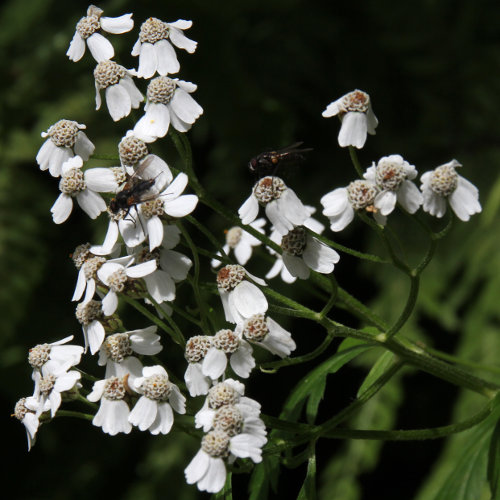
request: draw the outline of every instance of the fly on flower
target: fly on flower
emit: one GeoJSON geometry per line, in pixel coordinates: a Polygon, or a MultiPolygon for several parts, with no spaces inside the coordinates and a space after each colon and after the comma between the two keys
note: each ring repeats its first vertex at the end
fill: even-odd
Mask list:
{"type": "Polygon", "coordinates": [[[284,148],[276,150],[266,151],[251,159],[248,164],[249,171],[256,174],[261,178],[270,175],[274,175],[279,167],[287,165],[297,164],[305,160],[304,153],[311,151],[313,148],[299,148],[304,142],[296,142],[284,148]]]}
{"type": "Polygon", "coordinates": [[[123,187],[109,203],[109,208],[112,213],[116,215],[122,210],[126,212],[124,218],[128,215],[132,207],[136,207],[140,203],[153,200],[159,196],[166,184],[170,182],[172,178],[170,171],[167,172],[156,163],[154,155],[149,155],[142,160],[131,175],[129,176],[123,187]]]}

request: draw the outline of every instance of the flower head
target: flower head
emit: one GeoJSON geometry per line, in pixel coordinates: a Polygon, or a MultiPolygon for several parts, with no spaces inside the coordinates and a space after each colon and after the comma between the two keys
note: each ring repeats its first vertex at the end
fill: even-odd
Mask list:
{"type": "Polygon", "coordinates": [[[477,188],[470,182],[461,176],[456,172],[456,168],[461,167],[461,164],[457,160],[453,160],[438,167],[432,171],[427,172],[422,175],[421,180],[422,184],[421,188],[423,196],[423,210],[439,218],[443,216],[446,211],[446,199],[458,218],[463,221],[468,221],[473,214],[480,213],[482,209],[479,200],[479,193],[477,188]]]}
{"type": "Polygon", "coordinates": [[[87,127],[72,120],[61,119],[49,128],[46,132],[42,132],[41,136],[47,139],[42,146],[39,151],[36,158],[41,170],[49,170],[50,174],[55,177],[60,177],[63,164],[75,155],[80,156],[82,160],[87,161],[94,151],[95,147],[83,131],[87,127]]]}
{"type": "Polygon", "coordinates": [[[66,54],[70,60],[77,62],[84,56],[86,44],[97,63],[114,57],[114,50],[112,45],[99,31],[103,31],[114,34],[120,34],[130,31],[133,27],[134,23],[132,19],[132,14],[126,14],[119,17],[102,17],[103,10],[91,4],[87,11],[87,16],[81,18],[76,27],[76,31],[66,54]]]}
{"type": "Polygon", "coordinates": [[[105,60],[98,63],[94,71],[95,84],[96,90],[96,110],[99,110],[101,106],[101,100],[100,91],[104,89],[107,106],[110,114],[113,120],[117,121],[130,114],[131,109],[137,109],[144,98],[135,85],[130,72],[120,65],[113,61],[105,60]]]}
{"type": "Polygon", "coordinates": [[[137,71],[137,76],[144,78],[150,78],[154,76],[156,72],[163,76],[168,74],[177,73],[180,68],[173,45],[192,53],[196,50],[197,43],[191,40],[184,35],[183,31],[191,27],[192,21],[179,20],[173,23],[166,23],[156,18],[150,17],[141,26],[139,37],[133,48],[132,53],[133,56],[139,56],[139,67],[137,71]]]}
{"type": "Polygon", "coordinates": [[[378,121],[372,110],[369,94],[362,91],[356,90],[347,94],[335,101],[329,104],[321,115],[326,118],[338,115],[341,119],[342,123],[338,138],[339,145],[342,147],[353,146],[357,148],[362,148],[366,141],[367,133],[374,135],[378,121]]]}
{"type": "Polygon", "coordinates": [[[187,132],[203,112],[202,108],[190,95],[198,88],[195,84],[181,80],[170,78],[166,76],[159,76],[150,81],[147,90],[147,99],[144,116],[137,122],[134,128],[134,134],[146,142],[153,142],[158,138],[164,137],[168,131],[170,124],[179,132],[187,132]]]}
{"type": "Polygon", "coordinates": [[[243,224],[249,224],[255,220],[258,214],[260,205],[264,206],[266,215],[276,230],[282,235],[286,233],[297,225],[301,225],[309,216],[308,211],[297,196],[293,190],[287,187],[281,178],[277,177],[268,176],[259,180],[255,185],[249,198],[243,203],[238,212],[243,224]]]}
{"type": "Polygon", "coordinates": [[[391,155],[386,157],[381,158],[377,164],[373,163],[373,165],[367,169],[364,178],[374,183],[380,191],[376,196],[374,202],[374,207],[384,216],[389,215],[394,209],[398,201],[406,211],[412,214],[416,212],[423,201],[422,195],[417,187],[412,181],[417,175],[416,168],[403,159],[400,155],[391,155]]]}

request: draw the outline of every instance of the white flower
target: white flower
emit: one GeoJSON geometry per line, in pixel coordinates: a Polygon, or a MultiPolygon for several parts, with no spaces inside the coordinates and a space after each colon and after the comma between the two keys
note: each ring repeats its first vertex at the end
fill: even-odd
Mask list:
{"type": "Polygon", "coordinates": [[[50,361],[69,367],[74,366],[80,363],[81,356],[84,350],[83,346],[71,345],[65,345],[75,338],[71,335],[61,340],[51,343],[39,344],[29,350],[28,360],[33,369],[40,371],[45,364],[50,361]]]}
{"type": "MultiPolygon", "coordinates": [[[[73,206],[73,198],[75,198],[80,206],[87,214],[90,218],[95,219],[102,212],[106,210],[106,204],[102,198],[95,190],[101,184],[90,174],[91,170],[108,170],[106,169],[90,169],[82,172],[83,159],[79,156],[74,156],[66,161],[62,166],[62,173],[59,185],[61,193],[53,205],[51,209],[53,220],[56,224],[60,224],[66,221],[72,212],[73,206]]],[[[101,177],[98,173],[97,178],[101,177]]]]}
{"type": "MultiPolygon", "coordinates": [[[[136,255],[138,262],[144,262],[153,259],[157,262],[157,269],[150,274],[144,277],[147,289],[149,293],[158,304],[167,301],[174,301],[176,294],[176,283],[185,280],[193,262],[186,256],[179,252],[172,250],[163,245],[159,248],[155,248],[152,252],[144,249],[136,255]]],[[[168,225],[167,238],[163,237],[163,241],[167,244],[171,234],[170,228],[176,228],[178,227],[168,225]]]]}
{"type": "Polygon", "coordinates": [[[185,349],[185,357],[188,362],[188,366],[185,373],[184,378],[189,392],[192,397],[207,394],[212,382],[210,377],[206,376],[202,370],[202,363],[206,354],[211,347],[213,338],[213,336],[201,335],[191,337],[187,342],[185,349]]]}
{"type": "Polygon", "coordinates": [[[142,431],[149,430],[153,435],[162,434],[167,434],[170,430],[174,421],[172,408],[179,414],[185,414],[185,398],[176,385],[169,381],[167,371],[162,367],[158,365],[144,368],[142,377],[136,378],[133,384],[135,390],[142,395],[133,408],[128,418],[129,422],[133,425],[138,427],[142,431]]]}
{"type": "Polygon", "coordinates": [[[137,279],[148,275],[155,271],[157,267],[156,261],[152,260],[140,263],[132,266],[134,258],[129,256],[124,258],[128,260],[124,266],[122,263],[109,261],[101,266],[97,273],[100,280],[109,288],[108,292],[102,301],[102,308],[105,315],[108,316],[114,313],[118,305],[118,298],[117,294],[124,291],[130,279],[137,279]]]}
{"type": "Polygon", "coordinates": [[[76,384],[81,377],[81,373],[73,370],[67,371],[72,365],[73,358],[62,364],[54,360],[47,361],[40,369],[33,372],[33,379],[35,383],[35,387],[33,396],[41,403],[36,413],[39,415],[46,409],[46,403],[48,400],[50,407],[51,417],[54,417],[62,401],[61,393],[71,390],[76,384]]]}
{"type": "Polygon", "coordinates": [[[297,347],[289,332],[283,328],[271,318],[262,314],[257,314],[247,319],[244,323],[237,325],[235,331],[238,335],[243,336],[253,344],[261,346],[269,351],[273,354],[277,355],[282,358],[289,356],[292,351],[297,347]]]}
{"type": "Polygon", "coordinates": [[[328,274],[332,272],[335,264],[339,261],[340,257],[336,251],[309,234],[304,226],[298,226],[290,231],[281,238],[281,248],[283,249],[282,258],[284,264],[287,268],[291,275],[303,279],[308,279],[310,274],[310,269],[323,274],[328,274]]]}
{"type": "Polygon", "coordinates": [[[40,135],[44,138],[49,137],[41,147],[36,158],[41,170],[48,170],[52,176],[57,177],[61,175],[62,165],[69,159],[76,155],[80,156],[86,162],[94,151],[95,147],[83,131],[87,126],[70,120],[63,119],[58,121],[47,130],[40,135]]]}
{"type": "Polygon", "coordinates": [[[224,382],[215,386],[211,389],[204,406],[196,416],[196,422],[197,428],[203,426],[205,431],[212,428],[203,438],[200,450],[185,469],[185,474],[188,484],[196,483],[199,490],[215,493],[221,490],[224,485],[226,477],[226,470],[225,461],[231,463],[237,458],[249,458],[257,464],[262,460],[262,447],[267,441],[265,426],[258,416],[260,412],[260,405],[252,399],[242,397],[244,387],[236,381],[229,379],[224,382]]]}
{"type": "Polygon", "coordinates": [[[154,200],[145,202],[140,205],[140,213],[146,221],[147,231],[149,241],[150,251],[152,251],[162,243],[163,237],[163,224],[161,218],[166,216],[177,218],[183,217],[191,213],[195,208],[198,202],[198,197],[193,194],[181,195],[188,183],[188,176],[184,173],[180,173],[167,187],[164,191],[159,194],[154,200]]]}
{"type": "Polygon", "coordinates": [[[119,143],[118,147],[120,162],[123,167],[133,167],[137,165],[139,161],[143,160],[147,156],[149,155],[149,150],[146,143],[134,135],[133,131],[129,130],[119,143]]]}
{"type": "Polygon", "coordinates": [[[217,275],[217,284],[227,321],[233,323],[238,323],[253,315],[267,311],[268,304],[264,294],[258,287],[246,279],[247,276],[262,286],[266,286],[264,281],[250,274],[241,265],[227,265],[220,269],[217,275]]]}
{"type": "Polygon", "coordinates": [[[134,135],[146,142],[152,142],[160,137],[164,137],[168,131],[170,124],[179,132],[187,132],[203,112],[202,107],[189,95],[197,89],[196,84],[176,79],[172,79],[166,76],[159,76],[150,81],[147,90],[147,101],[145,107],[145,114],[136,124],[134,128],[134,135]]]}
{"type": "Polygon", "coordinates": [[[373,163],[364,174],[364,178],[377,185],[380,191],[376,196],[374,202],[374,207],[384,216],[389,215],[394,209],[398,201],[406,211],[412,214],[416,212],[423,201],[422,195],[417,187],[412,181],[417,175],[417,171],[415,167],[407,162],[399,155],[391,155],[386,157],[381,158],[377,164],[373,163]]]}
{"type": "Polygon", "coordinates": [[[440,166],[433,170],[425,173],[421,176],[423,200],[423,209],[432,215],[440,218],[446,213],[446,200],[448,200],[452,209],[460,220],[464,221],[468,221],[473,214],[480,213],[482,209],[479,200],[479,194],[478,190],[474,185],[464,178],[456,173],[456,168],[462,166],[458,161],[454,160],[440,166]]]}
{"type": "MultiPolygon", "coordinates": [[[[256,238],[238,226],[235,226],[226,231],[226,242],[223,248],[223,250],[227,256],[232,248],[233,249],[236,260],[240,265],[245,265],[250,258],[253,250],[253,247],[261,245],[261,241],[256,238]]],[[[253,228],[261,233],[264,233],[263,227],[266,222],[264,218],[260,218],[249,224],[253,228]]],[[[216,267],[220,265],[221,261],[217,259],[212,259],[211,263],[212,267],[216,267]]],[[[222,255],[219,251],[217,255],[222,255]]]]}
{"type": "Polygon", "coordinates": [[[105,90],[105,97],[107,106],[110,114],[113,120],[117,121],[129,115],[132,108],[137,109],[144,98],[135,85],[130,72],[120,65],[113,61],[106,60],[99,62],[94,71],[95,84],[96,88],[96,110],[100,110],[101,102],[100,89],[105,90]]]}
{"type": "Polygon", "coordinates": [[[132,19],[132,14],[126,14],[119,17],[101,17],[103,12],[100,8],[92,5],[88,8],[86,17],[81,18],[76,27],[76,31],[66,54],[70,60],[77,62],[82,58],[85,52],[85,41],[91,53],[95,60],[99,62],[110,59],[114,57],[114,49],[110,42],[98,32],[102,30],[114,34],[120,34],[130,31],[133,27],[134,23],[132,19]]]}
{"type": "MultiPolygon", "coordinates": [[[[275,256],[276,260],[272,267],[265,276],[266,279],[271,279],[275,277],[279,274],[282,280],[286,283],[290,284],[295,282],[297,278],[291,274],[283,262],[282,255],[268,247],[268,251],[275,256]]],[[[321,234],[324,230],[326,226],[311,216],[316,212],[316,208],[306,205],[305,207],[309,215],[309,217],[304,221],[303,226],[319,234],[321,234]]],[[[271,232],[270,239],[274,242],[279,245],[281,244],[282,236],[280,233],[273,228],[271,232]]]]}
{"type": "Polygon", "coordinates": [[[364,210],[372,214],[378,224],[384,225],[386,221],[386,217],[381,214],[374,207],[374,201],[379,191],[377,187],[374,183],[367,180],[355,180],[349,184],[346,188],[338,188],[324,195],[320,201],[324,208],[322,213],[329,218],[331,230],[335,232],[343,230],[354,218],[355,211],[364,210]]]}
{"type": "Polygon", "coordinates": [[[193,54],[196,49],[197,43],[184,36],[183,31],[191,27],[192,21],[180,20],[173,23],[167,23],[155,18],[151,17],[141,25],[139,37],[133,48],[132,53],[133,56],[139,56],[139,67],[137,71],[137,76],[144,78],[152,78],[157,71],[160,75],[165,75],[178,72],[180,68],[173,45],[193,54]]]}
{"type": "Polygon", "coordinates": [[[88,401],[96,402],[100,400],[100,407],[93,419],[92,423],[96,426],[101,427],[104,432],[113,436],[119,433],[130,433],[132,426],[128,420],[130,412],[128,404],[123,400],[127,393],[127,387],[124,379],[115,376],[95,382],[91,393],[87,397],[88,401]]]}
{"type": "Polygon", "coordinates": [[[163,348],[160,343],[160,336],[156,334],[157,326],[151,326],[146,328],[112,334],[107,336],[100,347],[98,365],[105,366],[122,363],[135,353],[141,355],[157,355],[163,348]]]}
{"type": "Polygon", "coordinates": [[[39,418],[40,414],[50,410],[50,402],[46,401],[44,405],[34,397],[30,396],[31,397],[22,398],[16,403],[13,416],[14,416],[25,426],[28,444],[28,451],[30,451],[36,440],[36,434],[40,425],[39,418]]]}
{"type": "Polygon", "coordinates": [[[252,355],[252,347],[240,335],[236,334],[230,329],[222,329],[217,332],[212,340],[212,344],[205,355],[202,364],[202,373],[214,380],[218,379],[226,370],[228,359],[231,367],[236,374],[243,378],[248,378],[252,369],[255,367],[255,361],[252,355]]]}
{"type": "Polygon", "coordinates": [[[82,326],[85,344],[85,353],[90,346],[91,354],[95,354],[99,349],[105,337],[105,329],[103,325],[104,315],[101,302],[93,300],[88,301],[90,302],[84,302],[77,305],[75,316],[82,326]]]}
{"type": "Polygon", "coordinates": [[[351,146],[358,148],[362,148],[366,141],[367,133],[374,135],[378,122],[372,110],[370,99],[368,94],[358,89],[347,94],[335,101],[329,104],[321,116],[326,118],[338,115],[341,119],[342,123],[338,138],[339,145],[342,147],[351,146]]]}
{"type": "Polygon", "coordinates": [[[243,204],[238,211],[241,221],[245,224],[249,224],[255,220],[259,211],[259,205],[265,206],[266,215],[276,230],[283,235],[297,225],[301,225],[309,216],[307,209],[302,203],[293,190],[287,187],[281,178],[268,176],[261,179],[254,187],[251,195],[243,204]]]}

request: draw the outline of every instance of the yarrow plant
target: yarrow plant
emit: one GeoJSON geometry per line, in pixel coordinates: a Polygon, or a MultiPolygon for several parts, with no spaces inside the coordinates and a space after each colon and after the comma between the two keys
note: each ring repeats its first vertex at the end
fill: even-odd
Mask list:
{"type": "MultiPolygon", "coordinates": [[[[242,190],[241,205],[236,212],[222,205],[198,181],[187,134],[204,112],[193,96],[197,85],[168,75],[182,72],[178,57],[195,53],[198,44],[183,33],[193,25],[189,20],[168,22],[152,17],[143,21],[131,52],[139,67],[131,70],[114,61],[115,51],[106,33],[117,35],[133,30],[132,14],[105,18],[101,9],[93,5],[78,23],[67,54],[74,63],[85,57],[86,47],[97,62],[93,75],[87,75],[88,86],[95,84],[97,110],[103,91],[109,112],[98,117],[110,126],[123,119],[127,128],[116,131],[116,151],[97,152],[83,124],[65,117],[48,127],[36,159],[40,169],[57,178],[60,193],[51,209],[53,223],[71,225],[70,214],[80,207],[89,218],[108,226],[103,241],[78,245],[71,255],[78,274],[72,300],[76,303],[76,320],[82,326],[81,346],[69,344],[73,336],[31,347],[28,357],[34,383],[33,394],[18,400],[13,414],[25,427],[30,450],[42,428],[57,416],[82,417],[110,436],[142,431],[153,436],[170,434],[173,429],[193,436],[184,466],[185,482],[209,493],[230,492],[232,472],[252,472],[251,494],[267,497],[266,488],[276,483],[280,465],[309,463],[304,492],[314,487],[317,440],[339,437],[381,439],[404,439],[404,431],[337,428],[384,386],[405,364],[490,397],[498,392],[497,386],[461,370],[442,355],[400,335],[417,303],[419,279],[431,260],[438,241],[448,233],[456,217],[465,222],[481,211],[477,187],[456,172],[462,165],[454,159],[422,174],[418,188],[418,168],[398,154],[363,160],[368,168],[363,169],[357,155],[378,125],[368,93],[357,89],[328,104],[322,117],[340,117],[339,146],[348,148],[356,176],[344,187],[328,186],[313,206],[301,201],[301,193],[286,183],[276,170],[287,153],[266,152],[266,161],[251,171],[263,175],[242,190]],[[340,286],[335,277],[347,256],[375,265],[392,265],[410,279],[409,297],[393,326],[340,286]],[[377,347],[397,356],[374,364],[355,400],[337,414],[317,422],[328,376],[359,354],[377,347]],[[399,211],[417,223],[431,240],[430,248],[415,267],[409,263],[394,236],[391,221],[399,211]],[[383,257],[342,246],[325,235],[326,225],[336,236],[349,226],[374,230],[388,253],[383,257]],[[309,365],[309,373],[293,388],[286,377],[281,377],[279,391],[272,393],[276,371],[309,365]],[[324,330],[322,344],[307,353],[304,328],[298,328],[297,317],[324,330]],[[225,238],[196,218],[199,204],[226,223],[225,238]],[[124,308],[134,309],[144,324],[137,330],[125,324],[124,308]],[[269,416],[268,399],[287,397],[278,416],[269,416]],[[254,377],[266,377],[266,394],[259,394],[249,382],[254,377]],[[89,373],[79,366],[82,356],[95,361],[95,373],[89,373]],[[292,298],[295,286],[312,299],[303,304],[292,298]],[[335,311],[351,314],[352,322],[340,323],[335,311]],[[171,147],[174,159],[167,164],[160,151],[171,147]],[[280,275],[283,282],[274,290],[272,279],[280,275]],[[339,345],[333,343],[334,338],[346,339],[339,345]],[[134,119],[128,116],[141,107],[134,119]]],[[[416,440],[467,429],[483,421],[479,417],[463,426],[413,431],[416,440]]],[[[309,148],[293,150],[302,163],[309,148]]]]}

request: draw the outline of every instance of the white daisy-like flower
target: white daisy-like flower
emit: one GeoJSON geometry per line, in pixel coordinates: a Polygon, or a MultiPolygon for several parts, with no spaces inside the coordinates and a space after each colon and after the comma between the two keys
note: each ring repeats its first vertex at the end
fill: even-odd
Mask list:
{"type": "Polygon", "coordinates": [[[366,142],[367,134],[375,135],[375,129],[378,125],[378,121],[372,110],[369,94],[362,91],[356,90],[347,94],[335,101],[329,104],[321,115],[326,118],[337,115],[341,118],[342,123],[338,138],[339,145],[342,147],[353,146],[357,148],[362,148],[366,142]]]}
{"type": "Polygon", "coordinates": [[[260,205],[264,206],[266,215],[274,227],[280,234],[284,235],[295,226],[303,224],[305,220],[309,217],[308,211],[297,196],[293,190],[287,187],[281,178],[277,177],[268,176],[259,180],[252,189],[252,194],[243,204],[238,211],[241,221],[245,224],[249,224],[255,220],[258,214],[260,205]]]}
{"type": "MultiPolygon", "coordinates": [[[[265,276],[266,279],[271,279],[279,275],[284,282],[290,284],[296,281],[297,277],[291,274],[283,262],[282,255],[278,253],[274,250],[268,247],[268,250],[271,255],[275,256],[276,260],[271,268],[265,276]]],[[[316,233],[321,234],[324,230],[326,226],[311,216],[316,212],[316,208],[308,205],[304,206],[310,216],[304,221],[303,226],[310,229],[316,233]]],[[[281,244],[282,236],[280,233],[273,228],[271,232],[270,239],[274,242],[279,245],[281,244]]]]}
{"type": "Polygon", "coordinates": [[[60,340],[50,343],[39,344],[29,350],[28,361],[33,369],[40,371],[46,363],[50,361],[64,365],[69,367],[74,366],[80,363],[81,356],[84,350],[83,346],[71,345],[67,345],[74,337],[72,335],[60,340]]]}
{"type": "Polygon", "coordinates": [[[102,308],[105,315],[108,316],[114,313],[118,305],[118,293],[124,292],[127,286],[130,286],[131,280],[141,278],[150,274],[156,270],[157,265],[155,260],[152,260],[133,265],[134,259],[133,257],[128,256],[128,262],[122,263],[109,261],[103,264],[98,271],[97,275],[101,282],[108,287],[108,291],[102,302],[102,308]]]}
{"type": "Polygon", "coordinates": [[[167,434],[170,430],[174,421],[173,410],[180,414],[185,414],[185,398],[181,393],[178,387],[170,381],[167,372],[162,366],[157,365],[143,368],[143,376],[135,379],[133,383],[134,390],[142,395],[136,403],[128,418],[129,422],[143,431],[149,430],[153,435],[162,434],[167,434]]]}
{"type": "Polygon", "coordinates": [[[80,372],[74,370],[68,371],[72,364],[74,359],[70,359],[62,364],[55,360],[49,360],[38,370],[34,371],[32,376],[35,386],[33,397],[39,401],[40,405],[37,411],[39,416],[46,408],[46,402],[49,401],[51,417],[54,417],[61,403],[62,399],[61,393],[69,391],[74,388],[81,376],[80,372]]]}
{"type": "MultiPolygon", "coordinates": [[[[160,342],[160,336],[156,334],[157,326],[151,326],[146,328],[108,335],[103,342],[100,348],[98,364],[101,366],[111,366],[122,363],[135,354],[152,356],[158,354],[163,348],[160,342]]],[[[106,377],[110,376],[107,371],[106,377]]]]}
{"type": "Polygon", "coordinates": [[[48,170],[52,176],[57,177],[61,176],[62,165],[69,159],[76,155],[80,156],[85,161],[87,161],[96,148],[83,131],[87,127],[75,121],[63,119],[57,122],[49,128],[46,132],[42,132],[41,136],[47,139],[41,147],[35,159],[39,165],[41,170],[48,170]]]}
{"type": "Polygon", "coordinates": [[[114,376],[109,378],[95,382],[93,386],[93,390],[87,397],[88,401],[96,402],[100,400],[100,407],[93,419],[92,424],[102,428],[103,432],[113,436],[119,433],[129,434],[133,427],[128,420],[130,414],[130,410],[128,404],[124,400],[127,394],[127,389],[126,378],[121,378],[114,376]]]}
{"type": "MultiPolygon", "coordinates": [[[[223,247],[223,251],[227,256],[232,249],[237,262],[241,265],[245,265],[251,257],[253,251],[253,247],[261,245],[261,241],[256,238],[237,225],[225,231],[226,238],[226,242],[223,247]]],[[[264,234],[263,228],[266,223],[265,219],[260,218],[249,224],[249,225],[256,230],[263,234],[264,234]]],[[[212,259],[211,264],[212,267],[218,267],[221,263],[221,261],[217,259],[212,259]]],[[[219,251],[216,255],[222,255],[219,251]]]]}
{"type": "Polygon", "coordinates": [[[282,327],[270,317],[263,314],[258,314],[248,318],[244,323],[238,324],[234,332],[242,336],[255,345],[259,345],[274,354],[282,358],[289,356],[292,351],[296,349],[296,345],[290,333],[282,327]]]}
{"type": "Polygon", "coordinates": [[[96,191],[99,190],[107,190],[110,178],[107,173],[108,169],[90,169],[82,172],[83,159],[79,156],[74,156],[66,161],[62,166],[62,171],[59,186],[61,193],[51,208],[53,220],[56,224],[60,224],[66,221],[72,212],[73,206],[73,198],[75,198],[80,206],[87,214],[90,218],[95,219],[102,212],[106,210],[106,204],[103,199],[96,191]],[[90,172],[93,170],[98,170],[98,172],[90,172]]]}
{"type": "Polygon", "coordinates": [[[152,251],[162,243],[163,237],[163,225],[162,218],[181,218],[191,213],[196,208],[198,201],[198,197],[193,194],[182,194],[186,187],[188,182],[188,177],[185,173],[181,173],[153,200],[144,202],[140,206],[140,212],[146,225],[150,249],[152,251]]]}
{"type": "Polygon", "coordinates": [[[189,95],[197,89],[196,85],[190,82],[170,78],[166,76],[159,76],[150,81],[147,90],[147,99],[144,116],[137,122],[134,128],[134,135],[146,142],[152,142],[159,138],[164,137],[168,131],[170,124],[179,132],[187,132],[203,112],[203,108],[189,95]]]}
{"type": "Polygon", "coordinates": [[[109,113],[113,120],[117,121],[129,115],[132,109],[137,109],[145,98],[137,88],[132,78],[132,73],[122,66],[113,61],[106,60],[99,62],[94,71],[95,84],[96,90],[96,110],[100,109],[102,103],[100,94],[100,90],[105,90],[105,98],[109,113]]]}
{"type": "Polygon", "coordinates": [[[246,279],[248,277],[257,283],[262,286],[266,286],[264,281],[250,274],[241,265],[227,265],[220,269],[217,275],[217,284],[224,310],[226,320],[231,323],[239,323],[252,316],[259,313],[266,313],[268,306],[267,300],[261,290],[254,284],[246,279]]]}
{"type": "Polygon", "coordinates": [[[146,143],[134,135],[133,131],[129,130],[119,143],[118,147],[120,162],[123,167],[134,167],[149,154],[149,149],[146,143]]]}
{"type": "Polygon", "coordinates": [[[139,37],[133,48],[132,53],[133,56],[139,56],[139,67],[137,71],[137,76],[144,78],[150,78],[154,76],[156,72],[163,76],[168,74],[177,73],[180,68],[173,45],[190,53],[194,53],[196,49],[197,43],[184,35],[183,30],[189,29],[192,25],[191,21],[183,20],[179,20],[173,23],[167,23],[155,18],[151,17],[141,25],[139,37]]]}
{"type": "Polygon", "coordinates": [[[231,463],[237,458],[249,458],[257,464],[262,460],[262,448],[267,441],[265,426],[258,416],[260,412],[260,405],[256,402],[247,398],[243,398],[232,386],[235,381],[228,379],[224,383],[214,387],[219,394],[213,399],[210,393],[206,402],[211,399],[219,406],[213,407],[208,406],[200,411],[205,414],[200,418],[200,412],[197,415],[197,425],[212,429],[203,437],[201,448],[184,471],[188,484],[196,483],[199,490],[215,493],[221,490],[224,485],[226,477],[226,462],[231,463]],[[244,399],[248,400],[247,404],[243,403],[244,399]]]}
{"type": "Polygon", "coordinates": [[[85,346],[84,352],[86,352],[89,347],[91,354],[95,354],[100,348],[105,336],[105,329],[103,323],[105,320],[101,301],[91,300],[89,302],[85,302],[78,304],[75,314],[77,319],[82,326],[85,346]]]}
{"type": "Polygon", "coordinates": [[[81,18],[76,27],[76,31],[66,54],[70,60],[77,62],[82,58],[85,52],[86,44],[95,60],[99,62],[110,59],[114,57],[114,50],[112,45],[100,32],[101,30],[112,34],[121,34],[129,31],[133,28],[134,22],[132,18],[132,14],[126,14],[119,17],[102,17],[103,10],[91,4],[88,9],[86,17],[81,18]]]}
{"type": "Polygon", "coordinates": [[[202,364],[202,373],[214,380],[222,376],[227,367],[228,359],[231,367],[236,374],[243,378],[248,378],[252,369],[255,367],[255,360],[252,354],[253,350],[249,343],[244,340],[241,336],[229,329],[221,329],[213,337],[211,346],[205,355],[202,364]]]}
{"type": "Polygon", "coordinates": [[[479,191],[472,183],[456,173],[456,168],[461,167],[461,165],[457,160],[453,160],[438,167],[432,171],[424,173],[421,177],[421,188],[423,196],[423,210],[440,219],[446,212],[446,202],[447,200],[458,218],[463,221],[468,221],[471,215],[481,212],[482,208],[479,201],[479,191]]]}
{"type": "Polygon", "coordinates": [[[184,378],[189,392],[192,397],[207,394],[212,382],[211,378],[203,373],[202,368],[202,363],[207,353],[212,346],[213,337],[205,335],[199,335],[191,337],[187,342],[185,349],[185,358],[188,362],[188,366],[185,373],[184,378]]]}
{"type": "Polygon", "coordinates": [[[417,175],[417,171],[414,165],[410,164],[399,155],[392,155],[382,158],[375,164],[368,168],[363,177],[377,185],[380,191],[376,196],[374,202],[374,207],[384,216],[389,215],[394,209],[398,201],[409,214],[415,213],[423,202],[423,198],[418,188],[412,181],[417,175]]]}
{"type": "Polygon", "coordinates": [[[280,246],[283,250],[282,257],[283,262],[292,276],[295,276],[301,279],[308,279],[310,275],[310,269],[323,274],[328,274],[332,272],[335,264],[339,261],[340,257],[336,251],[309,234],[306,228],[302,226],[297,226],[282,237],[280,246]]]}
{"type": "MultiPolygon", "coordinates": [[[[261,406],[258,402],[245,396],[245,386],[240,382],[233,379],[227,379],[212,386],[209,391],[203,406],[195,415],[195,424],[196,428],[202,428],[205,433],[217,427],[217,422],[216,415],[220,409],[229,406],[235,407],[240,413],[244,420],[258,418],[260,414],[261,406]]],[[[265,437],[265,428],[263,428],[255,434],[265,437]]],[[[242,430],[240,426],[239,430],[242,430]]]]}
{"type": "Polygon", "coordinates": [[[13,416],[15,417],[25,426],[28,444],[28,451],[30,451],[35,442],[38,429],[40,424],[39,419],[39,415],[50,410],[50,402],[47,400],[44,405],[34,397],[30,396],[31,397],[22,398],[16,403],[13,416]],[[42,407],[40,411],[40,406],[42,407]]]}
{"type": "Polygon", "coordinates": [[[375,199],[379,191],[377,187],[373,182],[366,180],[355,180],[346,187],[336,189],[324,195],[320,201],[324,208],[322,213],[330,219],[330,229],[335,232],[343,230],[354,219],[355,211],[364,210],[369,213],[373,213],[374,218],[378,224],[385,225],[386,219],[374,206],[375,199]]]}
{"type": "MultiPolygon", "coordinates": [[[[176,283],[185,280],[193,262],[186,256],[163,245],[151,251],[144,249],[137,254],[137,262],[143,262],[154,259],[157,264],[157,269],[150,274],[144,277],[146,288],[155,301],[159,304],[165,301],[174,301],[176,294],[176,283]]],[[[167,238],[163,237],[163,241],[167,243],[171,239],[167,232],[167,238]]],[[[167,226],[168,229],[173,228],[177,229],[177,226],[167,226]]]]}

